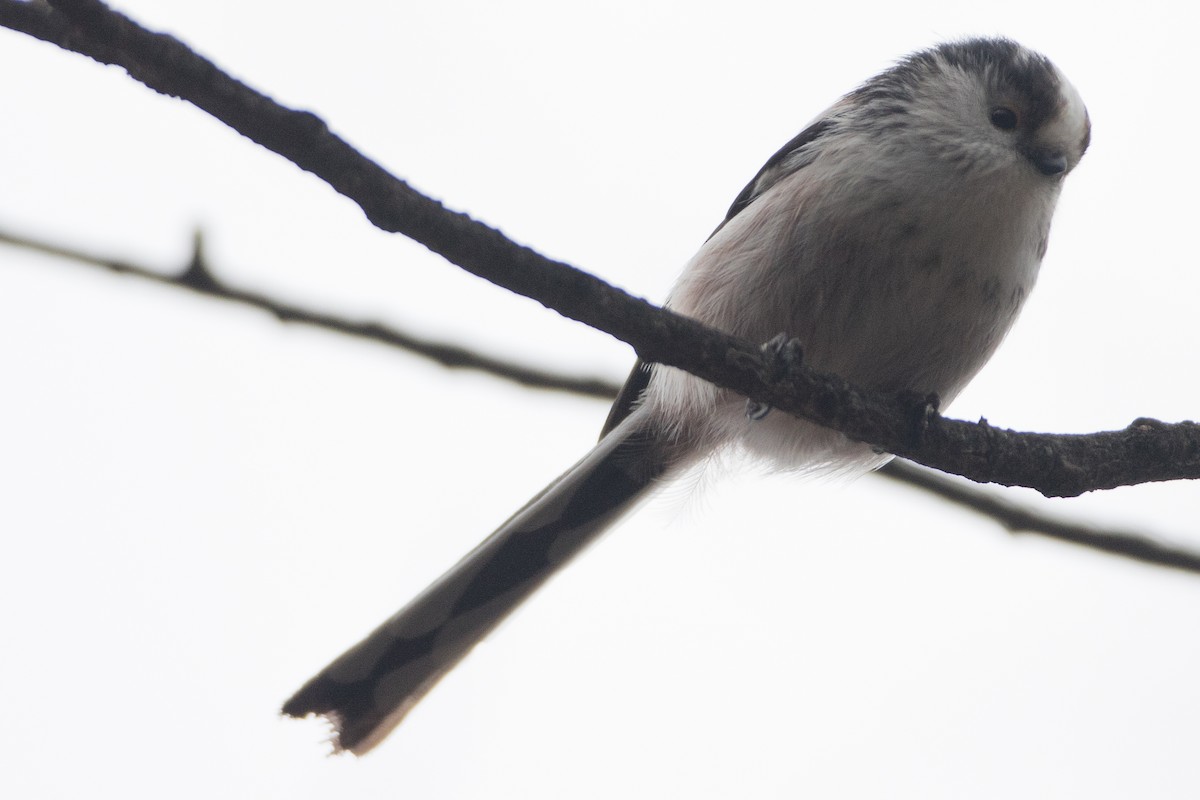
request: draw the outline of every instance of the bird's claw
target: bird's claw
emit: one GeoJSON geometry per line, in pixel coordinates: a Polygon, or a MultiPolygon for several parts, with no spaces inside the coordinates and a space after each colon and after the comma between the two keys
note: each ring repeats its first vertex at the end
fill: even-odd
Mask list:
{"type": "MultiPolygon", "coordinates": [[[[792,367],[800,365],[803,361],[803,349],[798,339],[788,337],[786,333],[780,333],[760,346],[761,351],[767,358],[769,368],[768,379],[774,381],[792,367]]],[[[764,419],[772,409],[772,405],[751,399],[747,399],[745,412],[747,419],[752,422],[764,419]]]]}

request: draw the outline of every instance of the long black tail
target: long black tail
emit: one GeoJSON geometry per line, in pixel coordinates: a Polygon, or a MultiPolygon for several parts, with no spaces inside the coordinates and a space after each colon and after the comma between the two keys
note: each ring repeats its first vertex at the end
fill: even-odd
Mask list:
{"type": "Polygon", "coordinates": [[[283,712],[296,718],[319,713],[334,723],[334,749],[363,754],[379,743],[450,669],[546,580],[642,498],[671,464],[660,442],[640,429],[642,414],[635,412],[607,434],[588,455],[554,482],[403,609],[305,684],[283,707],[283,712]]]}

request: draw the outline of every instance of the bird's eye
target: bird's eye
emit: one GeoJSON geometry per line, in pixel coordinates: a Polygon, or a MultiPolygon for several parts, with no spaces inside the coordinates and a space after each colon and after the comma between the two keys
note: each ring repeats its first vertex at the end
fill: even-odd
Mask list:
{"type": "Polygon", "coordinates": [[[1009,108],[1005,107],[996,107],[990,111],[990,121],[992,125],[1001,130],[1012,130],[1016,128],[1018,124],[1018,116],[1016,112],[1009,108]]]}

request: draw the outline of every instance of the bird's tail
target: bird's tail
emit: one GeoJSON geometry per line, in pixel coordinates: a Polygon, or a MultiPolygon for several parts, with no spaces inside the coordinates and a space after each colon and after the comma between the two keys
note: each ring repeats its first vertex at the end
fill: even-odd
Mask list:
{"type": "Polygon", "coordinates": [[[362,755],[380,742],[450,669],[541,584],[641,499],[674,462],[663,443],[643,429],[643,414],[635,412],[609,433],[585,457],[532,500],[403,609],[306,683],[281,709],[288,716],[325,715],[334,726],[333,747],[362,755]]]}

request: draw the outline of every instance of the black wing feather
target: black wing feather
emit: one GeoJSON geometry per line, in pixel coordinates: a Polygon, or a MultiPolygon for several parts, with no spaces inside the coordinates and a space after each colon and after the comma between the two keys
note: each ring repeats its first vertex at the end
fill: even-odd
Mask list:
{"type": "Polygon", "coordinates": [[[630,414],[640,399],[642,393],[648,385],[652,366],[638,359],[611,409],[600,434],[600,439],[606,435],[630,414]]]}
{"type": "Polygon", "coordinates": [[[749,184],[744,188],[731,205],[724,220],[717,230],[747,207],[782,177],[809,163],[801,154],[806,147],[829,132],[836,125],[833,119],[826,117],[810,125],[794,137],[774,154],[764,165],[749,184]]]}

